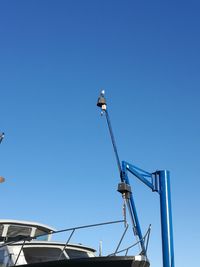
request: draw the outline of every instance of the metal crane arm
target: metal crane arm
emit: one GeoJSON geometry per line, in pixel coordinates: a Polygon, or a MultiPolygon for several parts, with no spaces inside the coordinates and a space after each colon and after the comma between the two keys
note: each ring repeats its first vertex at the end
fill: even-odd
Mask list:
{"type": "Polygon", "coordinates": [[[118,186],[118,191],[120,192],[128,207],[132,222],[134,231],[134,233],[138,236],[142,251],[141,254],[147,255],[146,254],[145,244],[142,234],[133,197],[129,180],[128,175],[128,171],[132,174],[147,186],[154,192],[158,193],[160,197],[160,209],[161,225],[162,247],[163,263],[163,267],[174,267],[174,254],[173,239],[172,218],[171,203],[170,180],[170,173],[166,170],[162,170],[151,173],[145,171],[139,168],[124,161],[123,160],[121,164],[119,157],[113,133],[107,107],[104,89],[100,95],[97,102],[97,106],[101,108],[101,114],[105,113],[108,126],[117,163],[119,172],[120,174],[121,182],[118,186]]]}
{"type": "MultiPolygon", "coordinates": [[[[160,211],[161,225],[162,247],[163,263],[163,267],[174,267],[174,253],[173,238],[172,215],[171,201],[170,180],[170,174],[168,170],[163,170],[157,171],[153,173],[149,173],[135,166],[123,161],[122,164],[122,170],[124,182],[128,185],[130,185],[128,177],[128,171],[150,188],[154,192],[158,192],[160,199],[160,211]],[[151,178],[151,183],[147,178],[151,178]]],[[[131,201],[132,209],[134,214],[137,214],[134,202],[131,201]]],[[[140,229],[139,221],[135,228],[140,229]]]]}

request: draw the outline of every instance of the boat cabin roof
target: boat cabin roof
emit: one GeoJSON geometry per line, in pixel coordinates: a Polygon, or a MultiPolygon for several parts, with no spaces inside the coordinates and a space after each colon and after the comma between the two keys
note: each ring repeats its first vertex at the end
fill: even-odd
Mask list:
{"type": "Polygon", "coordinates": [[[0,241],[12,241],[16,241],[24,238],[28,238],[29,237],[33,239],[37,239],[45,241],[49,241],[51,236],[51,233],[55,231],[55,229],[46,225],[40,223],[34,222],[15,220],[1,219],[0,222],[0,241]]]}

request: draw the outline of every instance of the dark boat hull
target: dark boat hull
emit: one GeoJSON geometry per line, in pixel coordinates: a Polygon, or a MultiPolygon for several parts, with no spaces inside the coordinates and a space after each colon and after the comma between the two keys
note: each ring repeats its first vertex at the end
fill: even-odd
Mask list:
{"type": "Polygon", "coordinates": [[[139,259],[138,261],[137,257],[131,256],[111,256],[109,257],[97,257],[91,258],[73,259],[67,260],[53,261],[37,263],[22,265],[20,266],[27,267],[149,267],[150,265],[147,259],[139,259]]]}

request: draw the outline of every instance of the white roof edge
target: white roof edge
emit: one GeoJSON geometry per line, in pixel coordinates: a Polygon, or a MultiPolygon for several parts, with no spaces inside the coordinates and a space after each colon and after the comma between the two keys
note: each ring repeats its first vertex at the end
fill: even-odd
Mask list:
{"type": "Polygon", "coordinates": [[[51,231],[56,231],[56,229],[51,227],[47,225],[42,224],[37,222],[27,221],[21,220],[5,219],[0,219],[0,224],[15,224],[22,225],[33,226],[45,229],[51,231]]]}

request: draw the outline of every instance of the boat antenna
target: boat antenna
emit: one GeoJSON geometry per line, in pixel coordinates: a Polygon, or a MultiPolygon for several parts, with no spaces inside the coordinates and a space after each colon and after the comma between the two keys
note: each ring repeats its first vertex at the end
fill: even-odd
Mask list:
{"type": "Polygon", "coordinates": [[[109,114],[107,109],[107,105],[105,95],[105,90],[103,90],[100,92],[100,96],[98,98],[97,102],[97,106],[101,108],[101,115],[103,115],[105,114],[106,119],[109,130],[110,135],[114,151],[116,159],[119,172],[121,180],[122,178],[122,170],[121,165],[117,148],[116,143],[114,136],[110,119],[109,114]]]}

